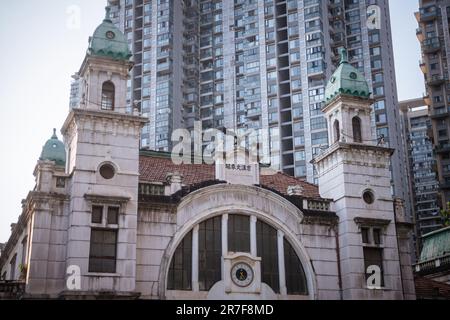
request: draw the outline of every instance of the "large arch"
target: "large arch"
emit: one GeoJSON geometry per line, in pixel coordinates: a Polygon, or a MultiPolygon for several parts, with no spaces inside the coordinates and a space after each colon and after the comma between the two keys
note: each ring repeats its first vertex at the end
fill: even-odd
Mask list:
{"type": "Polygon", "coordinates": [[[315,273],[309,256],[305,248],[298,238],[301,233],[300,225],[303,219],[303,213],[289,201],[279,195],[267,190],[255,186],[228,185],[220,184],[195,191],[186,197],[178,206],[177,217],[177,231],[168,246],[162,259],[159,277],[159,293],[161,298],[166,299],[167,280],[171,260],[178,246],[187,234],[197,225],[211,218],[228,214],[236,214],[253,216],[283,233],[285,238],[293,248],[303,268],[305,273],[309,299],[317,299],[317,286],[315,273]],[[209,207],[212,202],[215,206],[209,207]]]}

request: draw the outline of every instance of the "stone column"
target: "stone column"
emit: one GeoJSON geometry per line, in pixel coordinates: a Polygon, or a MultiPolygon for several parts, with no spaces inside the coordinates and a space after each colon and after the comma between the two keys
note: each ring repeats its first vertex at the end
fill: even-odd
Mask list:
{"type": "Polygon", "coordinates": [[[199,290],[199,279],[198,281],[199,273],[199,225],[197,225],[193,228],[192,241],[192,288],[194,292],[198,292],[199,290]]]}
{"type": "Polygon", "coordinates": [[[224,214],[222,217],[222,223],[221,230],[222,230],[221,234],[222,240],[221,238],[222,244],[222,262],[221,266],[222,272],[222,279],[225,279],[224,270],[224,258],[228,253],[228,236],[227,238],[228,232],[228,214],[224,214]]]}
{"type": "Polygon", "coordinates": [[[256,225],[257,220],[256,216],[251,216],[250,219],[250,233],[251,255],[255,257],[257,256],[257,252],[256,225]]]}
{"type": "Polygon", "coordinates": [[[277,240],[278,258],[279,278],[280,294],[285,295],[287,295],[286,281],[285,276],[285,270],[284,249],[284,234],[282,231],[278,230],[277,235],[277,240]]]}

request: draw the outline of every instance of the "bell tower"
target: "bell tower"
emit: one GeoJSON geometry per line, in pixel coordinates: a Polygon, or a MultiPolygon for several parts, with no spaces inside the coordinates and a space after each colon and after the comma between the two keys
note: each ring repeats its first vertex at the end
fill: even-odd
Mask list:
{"type": "MultiPolygon", "coordinates": [[[[104,291],[113,291],[123,296],[134,295],[136,279],[136,250],[139,162],[140,133],[143,125],[149,120],[140,116],[139,110],[129,110],[126,105],[127,80],[133,64],[126,39],[122,32],[113,25],[107,9],[105,18],[89,40],[88,50],[79,72],[81,80],[81,100],[79,105],[71,109],[62,129],[68,154],[67,169],[70,178],[70,209],[68,221],[68,239],[66,268],[79,268],[81,275],[81,291],[96,295],[104,291]]],[[[69,291],[65,294],[70,297],[73,293],[69,291]]]]}
{"type": "Polygon", "coordinates": [[[341,276],[342,299],[403,299],[406,295],[403,281],[404,273],[400,261],[393,199],[391,191],[390,158],[394,150],[382,145],[372,136],[370,116],[372,101],[370,97],[369,87],[363,75],[348,62],[346,49],[342,49],[340,64],[328,82],[325,93],[326,102],[323,109],[328,125],[330,147],[312,161],[318,172],[320,193],[322,197],[334,200],[334,209],[339,217],[339,264],[341,276]]]}

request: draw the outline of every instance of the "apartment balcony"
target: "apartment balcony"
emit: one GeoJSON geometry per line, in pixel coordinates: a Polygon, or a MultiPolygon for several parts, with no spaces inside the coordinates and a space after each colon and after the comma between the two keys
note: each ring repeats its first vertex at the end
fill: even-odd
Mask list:
{"type": "Polygon", "coordinates": [[[443,111],[435,109],[430,116],[431,119],[440,119],[445,118],[449,116],[449,112],[445,109],[443,109],[443,111]]]}
{"type": "Polygon", "coordinates": [[[425,7],[420,8],[419,12],[417,13],[416,14],[416,19],[418,19],[418,22],[426,22],[434,20],[438,17],[438,10],[437,6],[433,6],[435,5],[431,6],[425,7]]]}
{"type": "Polygon", "coordinates": [[[253,109],[248,109],[246,114],[247,118],[259,118],[257,117],[261,116],[261,109],[259,108],[251,108],[253,109]]]}
{"type": "Polygon", "coordinates": [[[450,144],[442,144],[437,146],[436,145],[435,150],[437,154],[446,153],[450,152],[450,144]]]}
{"type": "Polygon", "coordinates": [[[442,190],[449,190],[450,188],[450,182],[444,182],[439,184],[439,188],[442,190]]]}
{"type": "Polygon", "coordinates": [[[427,74],[428,70],[428,66],[427,66],[426,62],[422,61],[419,61],[419,65],[421,70],[424,74],[427,74]]]}
{"type": "Polygon", "coordinates": [[[432,86],[439,86],[443,84],[447,81],[448,81],[448,76],[446,75],[434,75],[428,80],[427,81],[427,85],[432,86]]]}
{"type": "Polygon", "coordinates": [[[441,42],[439,38],[437,37],[431,37],[433,38],[428,38],[423,41],[422,44],[422,49],[424,53],[433,53],[439,51],[441,48],[441,42]]]}
{"type": "Polygon", "coordinates": [[[417,28],[416,31],[416,35],[419,41],[421,42],[425,40],[425,36],[421,28],[417,28]]]}

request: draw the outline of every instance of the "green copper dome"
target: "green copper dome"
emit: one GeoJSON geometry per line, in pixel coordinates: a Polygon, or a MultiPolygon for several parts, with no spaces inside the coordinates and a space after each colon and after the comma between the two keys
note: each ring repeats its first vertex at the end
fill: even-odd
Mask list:
{"type": "Polygon", "coordinates": [[[349,95],[362,98],[368,99],[370,96],[369,87],[367,82],[362,73],[348,62],[347,53],[346,49],[341,49],[341,60],[339,66],[331,77],[326,87],[325,94],[325,102],[328,103],[333,99],[340,94],[349,95]]]}
{"type": "Polygon", "coordinates": [[[106,16],[102,23],[98,26],[93,35],[89,41],[88,55],[95,56],[109,57],[118,60],[129,60],[132,55],[129,49],[127,41],[123,33],[114,25],[110,19],[110,10],[107,6],[106,11],[106,16]]]}
{"type": "Polygon", "coordinates": [[[46,160],[55,161],[56,165],[63,166],[65,166],[66,160],[66,155],[64,143],[57,139],[56,130],[55,128],[54,131],[52,138],[47,141],[42,150],[41,157],[40,155],[40,160],[46,160]]]}

